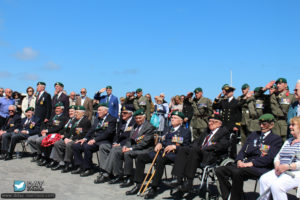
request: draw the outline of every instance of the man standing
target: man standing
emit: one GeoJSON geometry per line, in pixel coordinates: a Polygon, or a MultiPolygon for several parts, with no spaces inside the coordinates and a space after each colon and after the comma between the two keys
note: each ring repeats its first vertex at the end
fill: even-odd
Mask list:
{"type": "Polygon", "coordinates": [[[273,168],[273,161],[276,155],[280,149],[282,144],[282,140],[279,136],[272,133],[271,129],[273,128],[275,119],[273,115],[269,114],[263,114],[259,119],[260,123],[261,131],[250,134],[242,148],[239,153],[234,164],[227,166],[221,166],[216,169],[216,174],[220,185],[221,193],[223,199],[228,199],[229,195],[231,200],[239,200],[243,199],[243,185],[244,181],[250,178],[253,179],[253,178],[257,179],[264,173],[268,171],[273,168]],[[232,181],[231,185],[228,180],[230,177],[232,181]]]}
{"type": "Polygon", "coordinates": [[[63,113],[66,117],[68,116],[69,104],[69,99],[67,95],[63,92],[64,86],[61,82],[57,82],[54,84],[55,90],[55,95],[53,96],[52,103],[52,116],[56,115],[55,114],[54,109],[55,109],[55,105],[60,102],[62,103],[64,107],[64,111],[63,113]]]}
{"type": "Polygon", "coordinates": [[[274,133],[282,137],[283,140],[286,140],[287,136],[288,127],[287,126],[287,115],[290,105],[293,103],[294,95],[290,94],[288,90],[287,89],[287,80],[284,78],[280,78],[276,80],[277,91],[271,95],[270,103],[271,105],[272,114],[275,116],[276,120],[273,130],[274,133]]]}
{"type": "Polygon", "coordinates": [[[205,134],[207,130],[208,124],[208,118],[213,112],[212,107],[212,103],[210,99],[203,97],[203,92],[202,88],[199,87],[194,90],[195,96],[191,102],[192,103],[193,111],[193,116],[191,122],[192,132],[193,136],[193,140],[198,138],[201,134],[205,134]]]}
{"type": "Polygon", "coordinates": [[[96,93],[94,97],[95,100],[99,100],[99,103],[106,103],[108,104],[109,110],[108,109],[109,114],[115,118],[118,118],[119,106],[118,98],[112,94],[112,86],[108,86],[105,88],[103,88],[96,93]],[[108,95],[101,95],[105,90],[107,94],[108,95]]]}
{"type": "Polygon", "coordinates": [[[81,96],[77,98],[76,102],[76,106],[84,106],[85,110],[85,114],[91,122],[92,118],[93,110],[93,102],[90,98],[86,96],[87,92],[86,88],[82,88],[80,92],[81,96]]]}
{"type": "Polygon", "coordinates": [[[46,84],[43,82],[38,82],[37,85],[37,92],[35,108],[35,116],[40,119],[42,123],[47,123],[49,120],[51,116],[52,106],[50,93],[49,95],[45,90],[46,84]]]}
{"type": "Polygon", "coordinates": [[[146,97],[144,96],[143,95],[143,90],[140,88],[139,87],[136,91],[136,98],[134,100],[133,104],[136,111],[142,109],[143,109],[146,115],[146,119],[149,121],[150,121],[151,115],[151,107],[150,103],[146,97]]]}
{"type": "Polygon", "coordinates": [[[76,94],[73,90],[71,93],[70,91],[69,100],[69,106],[74,106],[75,105],[77,100],[76,98],[76,94]]]}
{"type": "Polygon", "coordinates": [[[6,89],[5,90],[5,97],[0,97],[0,126],[1,128],[4,124],[6,120],[9,115],[9,111],[8,108],[10,105],[14,105],[15,103],[14,99],[12,97],[12,90],[8,88],[6,89]]]}

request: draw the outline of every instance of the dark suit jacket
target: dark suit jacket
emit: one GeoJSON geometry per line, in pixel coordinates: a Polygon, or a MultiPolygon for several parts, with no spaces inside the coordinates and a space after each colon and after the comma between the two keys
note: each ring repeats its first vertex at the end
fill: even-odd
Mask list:
{"type": "Polygon", "coordinates": [[[67,131],[67,129],[64,134],[64,138],[68,138],[73,140],[74,141],[79,140],[85,137],[86,133],[88,132],[91,127],[91,123],[89,119],[85,116],[78,122],[80,123],[76,123],[79,121],[76,119],[75,119],[71,122],[72,124],[71,128],[67,131]]]}
{"type": "Polygon", "coordinates": [[[64,126],[68,120],[68,119],[65,115],[61,114],[61,115],[56,117],[56,115],[53,116],[50,121],[48,121],[47,125],[48,133],[46,134],[56,133],[60,133],[60,132],[64,127],[64,126]]]}
{"type": "Polygon", "coordinates": [[[236,160],[236,161],[240,160],[246,162],[252,162],[254,166],[252,168],[256,170],[256,171],[260,173],[264,173],[272,169],[273,167],[273,161],[276,155],[279,151],[283,143],[283,142],[280,136],[276,135],[271,132],[263,141],[262,143],[269,146],[269,149],[266,155],[263,156],[259,146],[259,141],[261,134],[261,132],[253,132],[248,136],[246,141],[242,148],[238,154],[236,160]]]}
{"type": "Polygon", "coordinates": [[[149,153],[153,148],[154,144],[154,137],[155,127],[150,124],[146,119],[145,121],[142,125],[141,129],[140,129],[136,138],[134,140],[133,137],[132,137],[136,128],[137,128],[137,124],[135,124],[130,134],[130,136],[124,146],[133,148],[131,149],[134,150],[138,150],[149,149],[149,153]],[[142,139],[138,141],[140,142],[138,142],[135,140],[139,138],[141,138],[142,139]]]}
{"type": "Polygon", "coordinates": [[[44,119],[48,119],[48,121],[51,117],[52,108],[51,97],[47,92],[44,92],[40,98],[36,100],[35,109],[35,116],[39,118],[43,123],[44,119]]]}
{"type": "Polygon", "coordinates": [[[120,144],[122,146],[125,144],[130,135],[132,129],[133,129],[135,122],[134,117],[132,117],[130,121],[126,130],[124,130],[125,126],[127,122],[123,120],[122,119],[117,128],[117,133],[115,135],[113,142],[114,143],[120,144]]]}
{"type": "Polygon", "coordinates": [[[112,116],[109,113],[102,124],[101,128],[99,125],[100,118],[95,119],[93,127],[89,130],[85,137],[88,141],[92,139],[95,139],[97,145],[99,145],[103,143],[112,143],[112,141],[116,132],[116,125],[117,119],[112,116]]]}
{"type": "MultiPolygon", "coordinates": [[[[109,102],[108,101],[109,107],[109,114],[116,118],[118,118],[119,106],[118,98],[112,94],[111,95],[109,102]]],[[[99,92],[95,94],[94,99],[99,100],[100,103],[106,103],[107,101],[108,96],[106,95],[101,96],[101,95],[99,92]]]]}
{"type": "Polygon", "coordinates": [[[55,114],[54,109],[55,111],[55,106],[58,102],[62,102],[64,106],[64,110],[63,114],[66,116],[70,116],[68,115],[69,107],[69,98],[66,94],[62,93],[61,94],[57,100],[57,94],[53,96],[52,103],[52,116],[56,115],[55,114]]]}
{"type": "Polygon", "coordinates": [[[161,142],[164,148],[165,147],[169,145],[176,145],[176,153],[182,146],[186,146],[190,145],[191,141],[191,134],[190,129],[185,127],[186,126],[180,126],[178,130],[174,132],[171,132],[170,129],[164,134],[164,138],[161,142]],[[182,138],[182,143],[180,142],[172,142],[172,139],[174,136],[180,138],[182,138]]]}
{"type": "MultiPolygon", "coordinates": [[[[201,149],[202,157],[202,163],[209,164],[213,163],[219,159],[221,155],[223,155],[227,153],[230,142],[229,141],[230,134],[227,128],[225,127],[220,127],[218,131],[214,134],[210,141],[210,145],[206,146],[201,149]]],[[[210,132],[205,133],[207,134],[201,134],[200,137],[195,140],[192,144],[193,147],[196,148],[202,147],[202,145],[206,138],[209,134],[210,132]]]]}
{"type": "MultiPolygon", "coordinates": [[[[92,120],[93,108],[93,102],[89,97],[85,97],[85,102],[84,100],[83,106],[85,107],[86,111],[85,115],[87,116],[89,120],[92,120]]],[[[80,97],[76,99],[76,101],[75,105],[77,106],[81,106],[81,100],[82,98],[80,97]]]]}
{"type": "Polygon", "coordinates": [[[7,117],[5,122],[2,128],[1,129],[7,132],[12,132],[16,129],[20,129],[21,127],[21,120],[20,115],[16,114],[12,116],[7,117]]]}
{"type": "Polygon", "coordinates": [[[27,130],[29,132],[28,135],[29,136],[35,135],[40,133],[41,120],[37,117],[36,116],[32,116],[30,123],[29,123],[25,125],[25,123],[27,119],[27,117],[23,118],[21,121],[21,126],[20,130],[27,130]]]}
{"type": "Polygon", "coordinates": [[[229,103],[228,100],[229,99],[215,100],[213,103],[213,109],[219,109],[222,117],[223,125],[225,127],[231,132],[234,126],[239,128],[240,125],[238,124],[241,122],[242,116],[241,108],[241,104],[237,99],[233,98],[229,103]]]}

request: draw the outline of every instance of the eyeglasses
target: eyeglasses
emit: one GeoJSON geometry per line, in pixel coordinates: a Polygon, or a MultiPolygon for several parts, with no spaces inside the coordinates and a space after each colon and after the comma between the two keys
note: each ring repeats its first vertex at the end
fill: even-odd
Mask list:
{"type": "Polygon", "coordinates": [[[265,126],[270,123],[266,122],[259,122],[260,126],[261,125],[265,126]]]}
{"type": "Polygon", "coordinates": [[[33,90],[29,90],[26,92],[33,92],[33,90]]]}
{"type": "Polygon", "coordinates": [[[80,93],[87,93],[85,91],[81,91],[80,93]]]}
{"type": "Polygon", "coordinates": [[[122,114],[126,115],[127,114],[130,112],[122,112],[122,114]]]}
{"type": "Polygon", "coordinates": [[[9,110],[9,112],[14,112],[14,110],[9,110]]]}

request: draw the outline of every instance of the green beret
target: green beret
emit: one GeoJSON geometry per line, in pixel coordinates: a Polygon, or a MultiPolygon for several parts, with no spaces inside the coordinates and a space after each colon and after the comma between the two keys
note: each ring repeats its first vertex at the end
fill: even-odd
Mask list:
{"type": "Polygon", "coordinates": [[[260,115],[259,120],[261,122],[274,122],[275,120],[274,116],[271,114],[265,114],[261,116],[260,115]]]}
{"type": "Polygon", "coordinates": [[[212,114],[212,115],[207,118],[210,119],[216,119],[217,120],[222,121],[222,119],[221,115],[217,114],[212,114]]]}
{"type": "Polygon", "coordinates": [[[64,87],[64,84],[60,82],[56,82],[54,85],[54,87],[57,85],[62,86],[60,87],[64,87]]]}
{"type": "Polygon", "coordinates": [[[262,90],[264,88],[262,87],[256,87],[254,90],[254,92],[258,92],[262,90]]]}
{"type": "Polygon", "coordinates": [[[184,114],[183,113],[178,111],[173,111],[175,112],[172,112],[171,116],[176,115],[183,119],[185,118],[184,114]]]}
{"type": "Polygon", "coordinates": [[[133,115],[134,117],[140,115],[144,115],[145,113],[143,109],[138,109],[140,110],[135,111],[133,115]]]}
{"type": "Polygon", "coordinates": [[[81,110],[85,111],[86,110],[84,106],[78,106],[77,105],[76,110],[81,110]]]}
{"type": "Polygon", "coordinates": [[[61,102],[59,102],[55,104],[55,108],[58,107],[64,107],[63,103],[61,102]]]}
{"type": "Polygon", "coordinates": [[[34,111],[34,108],[32,107],[28,107],[25,111],[25,112],[30,111],[34,111]]]}
{"type": "Polygon", "coordinates": [[[143,89],[139,88],[137,90],[136,88],[136,93],[141,92],[143,91],[141,90],[143,89]]]}
{"type": "Polygon", "coordinates": [[[278,78],[276,82],[275,83],[275,84],[282,83],[287,83],[287,80],[284,78],[278,78]]]}
{"type": "Polygon", "coordinates": [[[68,109],[72,109],[76,110],[77,106],[73,105],[68,107],[70,108],[68,109]]]}
{"type": "Polygon", "coordinates": [[[222,90],[226,89],[224,88],[226,87],[230,86],[228,85],[230,84],[225,84],[222,86],[222,90]]]}
{"type": "Polygon", "coordinates": [[[112,89],[112,86],[106,86],[106,89],[112,89]]]}
{"type": "Polygon", "coordinates": [[[195,89],[194,92],[195,93],[202,92],[202,88],[199,87],[195,89]]]}
{"type": "Polygon", "coordinates": [[[241,89],[243,90],[249,88],[250,86],[246,83],[244,84],[243,84],[241,89]]]}
{"type": "Polygon", "coordinates": [[[46,83],[44,82],[38,82],[37,85],[42,85],[46,86],[46,83]]]}
{"type": "Polygon", "coordinates": [[[97,108],[102,107],[107,107],[108,109],[108,106],[109,108],[108,103],[99,103],[97,107],[97,108]]]}

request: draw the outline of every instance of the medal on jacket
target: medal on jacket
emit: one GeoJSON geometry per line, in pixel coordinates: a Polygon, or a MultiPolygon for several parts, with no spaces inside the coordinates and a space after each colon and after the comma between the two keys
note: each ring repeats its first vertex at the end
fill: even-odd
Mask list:
{"type": "Polygon", "coordinates": [[[136,138],[135,141],[137,144],[144,138],[144,135],[141,136],[136,138]]]}
{"type": "Polygon", "coordinates": [[[269,148],[270,150],[270,145],[260,144],[260,148],[261,154],[262,157],[268,154],[269,148]]]}
{"type": "Polygon", "coordinates": [[[182,144],[183,142],[183,137],[179,137],[176,135],[172,137],[172,143],[176,143],[176,145],[182,144]]]}

